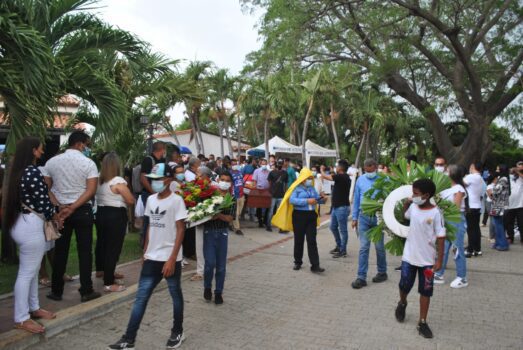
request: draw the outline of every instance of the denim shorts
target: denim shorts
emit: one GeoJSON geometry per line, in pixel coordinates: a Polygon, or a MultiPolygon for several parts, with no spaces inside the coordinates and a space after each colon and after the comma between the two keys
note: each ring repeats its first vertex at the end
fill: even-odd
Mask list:
{"type": "Polygon", "coordinates": [[[408,294],[411,290],[415,282],[416,274],[418,275],[418,290],[419,294],[423,296],[430,297],[433,295],[433,291],[434,279],[432,271],[432,266],[425,266],[421,267],[412,265],[407,262],[402,261],[401,270],[401,278],[399,283],[399,287],[401,291],[408,294]]]}

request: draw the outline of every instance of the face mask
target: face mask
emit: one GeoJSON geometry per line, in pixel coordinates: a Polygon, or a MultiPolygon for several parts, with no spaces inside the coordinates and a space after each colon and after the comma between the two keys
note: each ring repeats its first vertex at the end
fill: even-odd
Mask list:
{"type": "Polygon", "coordinates": [[[86,146],[83,150],[82,152],[86,157],[90,157],[91,155],[91,150],[90,148],[86,146]]]}
{"type": "Polygon", "coordinates": [[[164,183],[163,180],[155,180],[153,181],[152,181],[151,185],[153,192],[158,193],[159,193],[163,192],[166,188],[167,187],[164,183]]]}
{"type": "Polygon", "coordinates": [[[176,174],[176,179],[179,181],[184,181],[185,179],[185,175],[182,173],[178,173],[180,174],[176,174]]]}
{"type": "Polygon", "coordinates": [[[426,201],[424,198],[423,200],[421,196],[418,197],[413,197],[412,200],[414,204],[419,205],[423,205],[426,201]]]}
{"type": "Polygon", "coordinates": [[[370,179],[372,179],[376,178],[377,174],[376,172],[369,172],[365,173],[365,176],[370,179]]]}
{"type": "Polygon", "coordinates": [[[382,173],[383,171],[383,169],[378,169],[378,173],[382,173]]]}
{"type": "Polygon", "coordinates": [[[312,173],[315,178],[317,176],[317,172],[315,171],[312,172],[312,173]]]}
{"type": "Polygon", "coordinates": [[[223,191],[226,191],[230,189],[231,185],[231,183],[223,181],[220,181],[218,184],[219,189],[223,191]]]}
{"type": "Polygon", "coordinates": [[[240,166],[236,165],[232,166],[232,169],[236,171],[239,171],[240,170],[240,166]]]}
{"type": "Polygon", "coordinates": [[[305,184],[307,187],[311,187],[313,184],[313,180],[309,179],[308,178],[305,182],[305,184]]]}
{"type": "Polygon", "coordinates": [[[268,169],[267,165],[262,165],[261,168],[263,171],[269,170],[268,169]]]}
{"type": "Polygon", "coordinates": [[[444,166],[435,166],[435,170],[438,172],[443,173],[445,169],[444,166]]]}

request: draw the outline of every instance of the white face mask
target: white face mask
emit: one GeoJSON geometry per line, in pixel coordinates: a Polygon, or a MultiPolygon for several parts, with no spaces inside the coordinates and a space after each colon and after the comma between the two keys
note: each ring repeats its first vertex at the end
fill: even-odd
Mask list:
{"type": "Polygon", "coordinates": [[[417,205],[423,205],[426,201],[426,199],[422,199],[422,197],[420,196],[416,197],[414,197],[412,198],[412,202],[417,205]]]}
{"type": "Polygon", "coordinates": [[[438,172],[443,173],[445,171],[445,167],[443,166],[435,166],[435,170],[438,172]]]}
{"type": "Polygon", "coordinates": [[[231,185],[231,183],[224,181],[220,181],[218,184],[219,189],[223,191],[226,191],[230,189],[231,185]]]}

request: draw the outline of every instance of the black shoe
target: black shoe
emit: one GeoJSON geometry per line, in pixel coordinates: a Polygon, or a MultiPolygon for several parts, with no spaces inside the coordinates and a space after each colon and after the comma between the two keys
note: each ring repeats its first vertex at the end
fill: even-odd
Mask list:
{"type": "Polygon", "coordinates": [[[301,269],[301,265],[299,264],[294,264],[293,270],[297,271],[301,269]]]}
{"type": "Polygon", "coordinates": [[[244,235],[242,231],[239,229],[234,232],[238,235],[244,236],[242,235],[244,235]]]}
{"type": "Polygon", "coordinates": [[[216,305],[220,305],[224,303],[223,298],[221,293],[216,293],[215,296],[215,303],[216,305]]]}
{"type": "Polygon", "coordinates": [[[60,301],[62,300],[62,296],[54,293],[52,292],[48,294],[45,296],[49,299],[56,301],[60,301]]]}
{"type": "Polygon", "coordinates": [[[279,229],[278,233],[279,232],[281,234],[286,234],[290,232],[288,231],[284,231],[286,230],[279,229]]]}
{"type": "Polygon", "coordinates": [[[330,251],[328,252],[331,254],[335,254],[339,253],[339,249],[340,248],[336,247],[330,251]]]}
{"type": "Polygon", "coordinates": [[[367,286],[367,282],[366,281],[359,278],[358,278],[354,281],[353,281],[351,285],[353,289],[361,289],[363,287],[367,286]]]}
{"type": "Polygon", "coordinates": [[[270,232],[274,232],[273,231],[271,227],[266,227],[266,231],[270,232]]]}
{"type": "Polygon", "coordinates": [[[135,345],[133,340],[133,342],[131,342],[122,337],[120,340],[113,344],[108,346],[107,349],[110,350],[123,350],[128,349],[126,350],[131,350],[135,349],[135,345]]]}
{"type": "Polygon", "coordinates": [[[480,256],[482,256],[482,251],[474,251],[474,255],[475,257],[480,256]]]}
{"type": "Polygon", "coordinates": [[[405,313],[407,305],[407,303],[403,303],[400,301],[397,306],[395,312],[395,316],[397,321],[399,322],[403,322],[405,318],[405,313]]]}
{"type": "Polygon", "coordinates": [[[372,282],[375,283],[380,283],[385,281],[389,278],[388,277],[387,273],[378,273],[374,278],[373,276],[372,282]]]}
{"type": "Polygon", "coordinates": [[[340,252],[333,254],[332,257],[335,258],[345,258],[347,257],[347,253],[345,252],[340,252]]]}
{"type": "Polygon", "coordinates": [[[315,267],[311,267],[311,272],[316,273],[322,273],[326,270],[325,269],[320,267],[321,266],[317,266],[315,267]]]}
{"type": "Polygon", "coordinates": [[[101,294],[98,292],[93,291],[89,293],[81,296],[81,302],[87,302],[98,298],[101,297],[101,294]]]}
{"type": "Polygon", "coordinates": [[[259,222],[258,225],[259,228],[263,228],[264,227],[263,222],[259,222]]]}
{"type": "Polygon", "coordinates": [[[473,255],[471,252],[467,251],[465,251],[464,254],[466,258],[471,258],[473,255]]]}
{"type": "Polygon", "coordinates": [[[423,336],[425,338],[433,338],[433,334],[427,323],[424,321],[420,321],[418,324],[417,328],[419,332],[419,334],[423,336]]]}
{"type": "Polygon", "coordinates": [[[205,300],[207,301],[211,301],[212,299],[212,292],[210,288],[205,288],[204,291],[204,295],[203,295],[205,300]]]}
{"type": "Polygon", "coordinates": [[[175,349],[179,347],[185,339],[184,333],[182,332],[183,333],[179,334],[172,333],[171,336],[167,342],[166,347],[168,349],[175,349]]]}
{"type": "Polygon", "coordinates": [[[397,271],[401,271],[401,266],[397,266],[399,267],[395,267],[394,270],[397,271]]]}

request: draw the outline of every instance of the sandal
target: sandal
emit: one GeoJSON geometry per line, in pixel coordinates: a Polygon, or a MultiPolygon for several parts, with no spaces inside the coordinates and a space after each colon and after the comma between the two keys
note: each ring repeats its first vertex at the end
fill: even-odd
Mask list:
{"type": "Polygon", "coordinates": [[[64,282],[70,282],[74,281],[74,278],[67,274],[64,274],[63,277],[64,282]]]}
{"type": "Polygon", "coordinates": [[[50,282],[49,278],[43,278],[39,279],[39,284],[45,287],[51,287],[51,280],[50,282]]]}
{"type": "Polygon", "coordinates": [[[190,281],[199,281],[203,280],[203,276],[199,274],[194,274],[190,279],[190,281]]]}
{"type": "Polygon", "coordinates": [[[121,292],[126,290],[126,287],[123,285],[112,285],[108,286],[104,286],[104,291],[107,292],[121,292]]]}
{"type": "Polygon", "coordinates": [[[45,332],[45,327],[44,327],[38,323],[30,319],[27,320],[19,323],[15,323],[14,328],[24,330],[30,332],[30,333],[41,334],[45,332]]]}
{"type": "Polygon", "coordinates": [[[37,310],[32,312],[30,312],[31,318],[36,319],[44,319],[48,320],[57,318],[56,317],[56,314],[52,312],[42,309],[37,310]]]}

